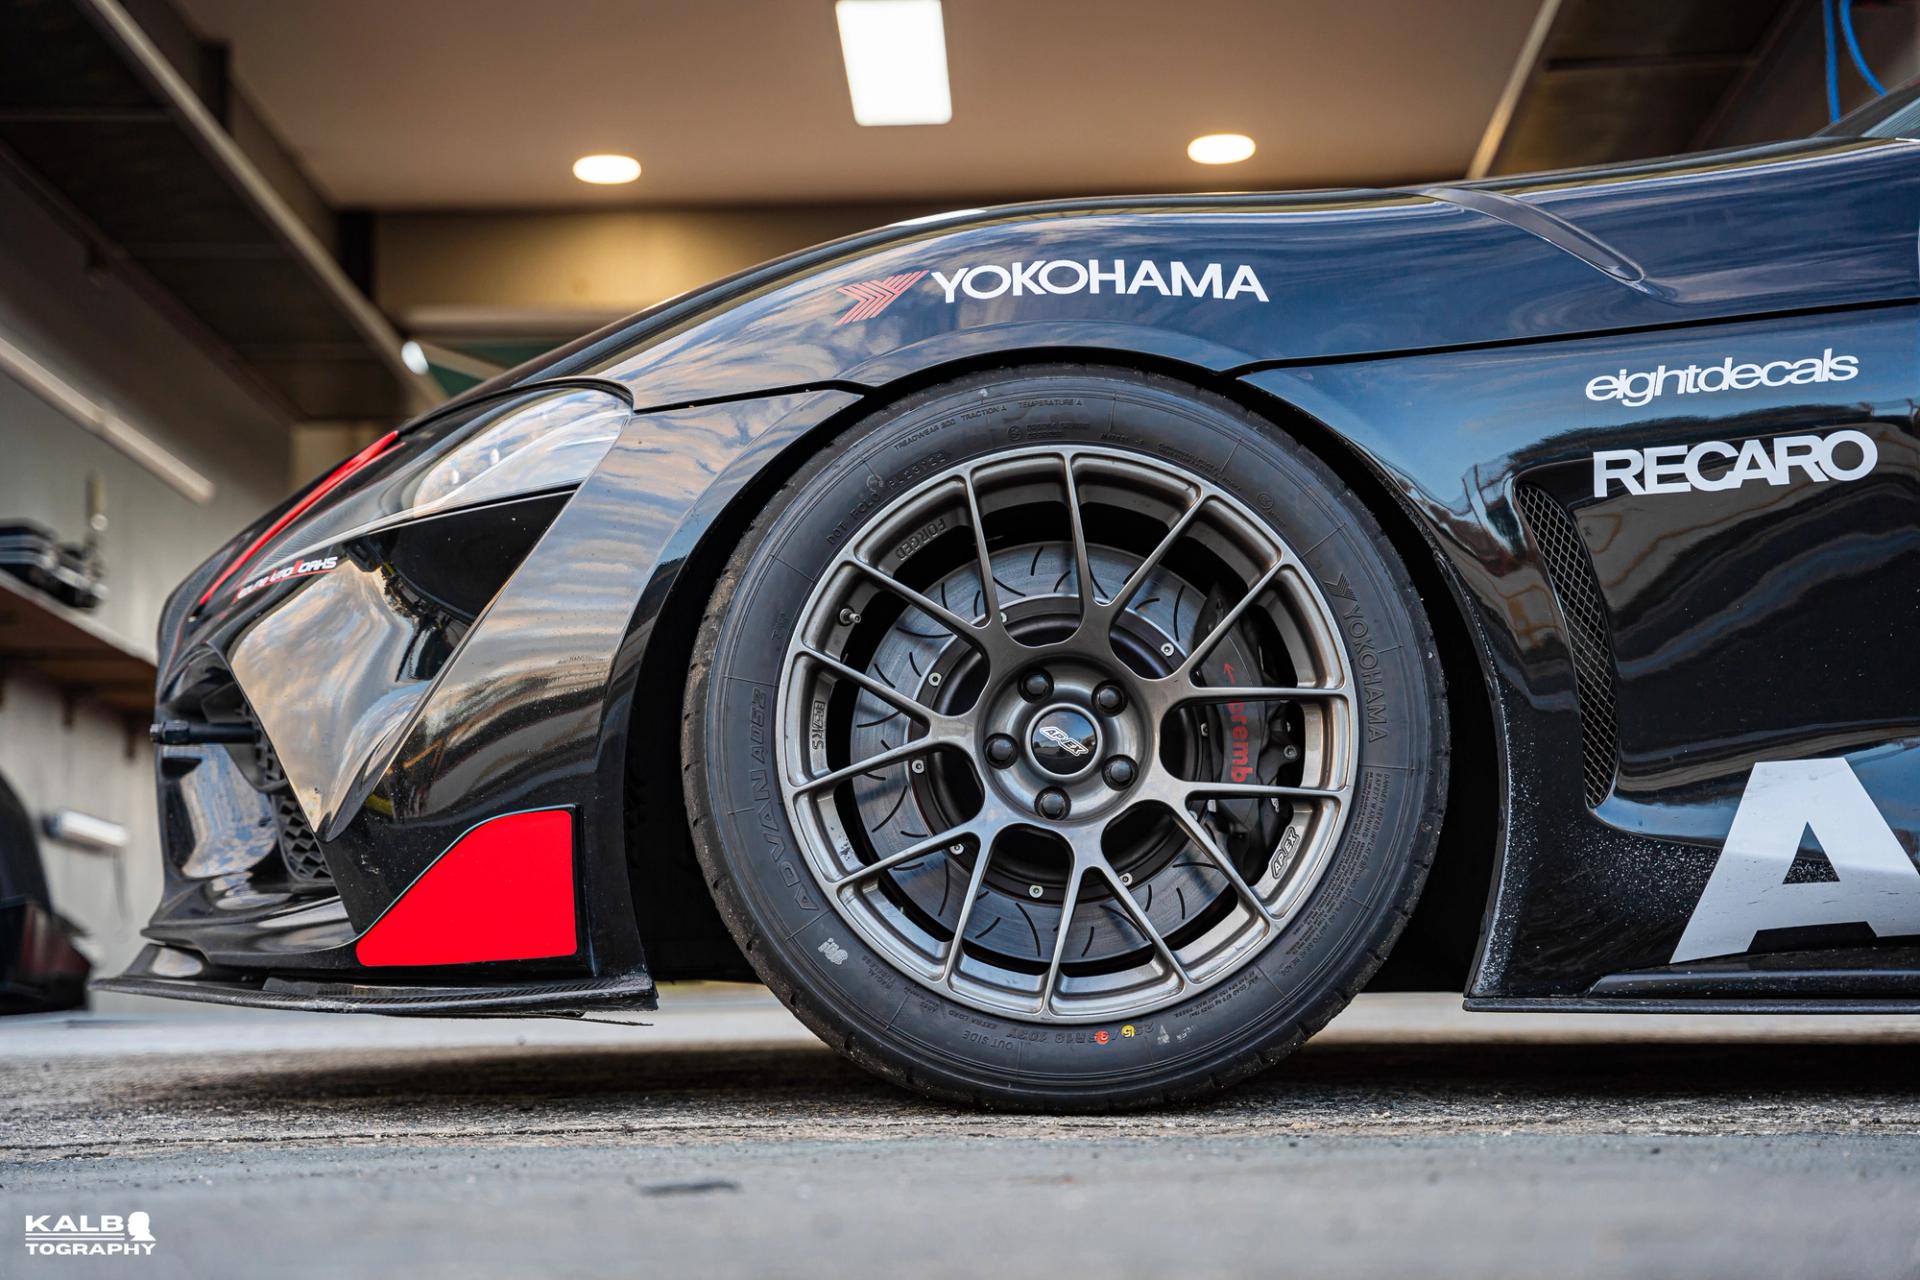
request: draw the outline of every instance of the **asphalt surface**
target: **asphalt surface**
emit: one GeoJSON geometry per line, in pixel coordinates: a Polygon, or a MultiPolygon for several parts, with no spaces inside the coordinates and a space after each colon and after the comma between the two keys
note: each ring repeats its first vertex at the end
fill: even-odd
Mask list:
{"type": "Polygon", "coordinates": [[[821,1048],[762,993],[692,992],[639,1028],[535,1022],[426,1022],[272,1014],[14,1019],[0,1024],[0,1276],[801,1276],[1313,1276],[1920,1276],[1920,1019],[1549,1018],[1462,1014],[1451,997],[1367,996],[1292,1061],[1208,1104],[1128,1116],[1055,1118],[982,1114],[921,1102],[874,1081],[821,1048]],[[25,1214],[124,1214],[148,1213],[154,1252],[142,1259],[28,1256],[21,1233],[25,1214]]]}

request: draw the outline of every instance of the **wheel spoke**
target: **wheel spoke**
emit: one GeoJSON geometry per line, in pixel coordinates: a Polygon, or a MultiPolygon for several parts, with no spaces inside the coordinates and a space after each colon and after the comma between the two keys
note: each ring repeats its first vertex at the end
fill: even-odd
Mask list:
{"type": "Polygon", "coordinates": [[[975,821],[971,820],[927,837],[900,851],[859,867],[829,882],[828,888],[836,890],[952,845],[971,835],[976,835],[975,821]]]}
{"type": "Polygon", "coordinates": [[[819,776],[791,779],[789,784],[798,794],[810,794],[816,791],[833,787],[846,780],[927,752],[944,744],[942,740],[924,736],[877,753],[862,760],[819,776]]]}
{"type": "Polygon", "coordinates": [[[977,836],[977,850],[974,867],[968,883],[951,939],[942,963],[939,980],[944,985],[950,983],[962,960],[965,934],[975,904],[982,892],[982,887],[994,839],[989,833],[977,836]]]}
{"type": "Polygon", "coordinates": [[[1074,562],[1079,591],[1079,603],[1082,622],[1096,610],[1096,595],[1090,564],[1088,545],[1083,522],[1072,456],[1064,454],[1061,459],[1066,498],[1069,511],[1074,562]]]}
{"type": "Polygon", "coordinates": [[[1122,609],[1139,590],[1171,549],[1184,535],[1207,502],[1207,498],[1201,494],[1191,502],[1160,542],[1135,569],[1115,596],[1102,607],[1109,612],[1116,612],[1122,609]]]}
{"type": "Polygon", "coordinates": [[[993,572],[983,519],[972,475],[969,471],[961,476],[972,531],[978,568],[981,578],[982,599],[986,611],[987,627],[997,626],[1000,618],[1000,607],[996,582],[993,572]]]}
{"type": "Polygon", "coordinates": [[[944,605],[903,583],[877,566],[859,557],[849,557],[849,563],[888,590],[929,615],[963,639],[976,635],[983,628],[944,605]]]}
{"type": "Polygon", "coordinates": [[[1228,880],[1236,893],[1258,917],[1271,926],[1279,924],[1264,901],[1260,899],[1226,853],[1213,839],[1210,833],[1182,805],[1173,808],[1174,820],[1187,836],[1228,880]]]}
{"type": "Polygon", "coordinates": [[[932,725],[943,723],[947,718],[905,693],[811,646],[801,645],[797,654],[825,667],[834,674],[855,684],[882,700],[909,714],[917,716],[932,725]]]}
{"type": "Polygon", "coordinates": [[[1103,858],[1098,867],[1128,916],[1145,936],[1157,955],[1175,979],[1179,989],[1184,990],[1192,981],[1184,965],[1174,953],[1164,937],[1132,896],[1129,886],[1125,885],[1103,858]]]}
{"type": "Polygon", "coordinates": [[[1084,868],[1076,861],[1070,874],[1063,901],[1053,954],[1041,990],[1040,1012],[1043,1016],[1052,1014],[1062,964],[1071,928],[1072,917],[1077,906],[1084,868]]]}
{"type": "Polygon", "coordinates": [[[1282,571],[1283,563],[1278,561],[1266,569],[1241,599],[1225,614],[1204,639],[1197,643],[1179,669],[1168,678],[1178,687],[1187,684],[1207,653],[1227,635],[1245,611],[1262,595],[1282,571]]]}

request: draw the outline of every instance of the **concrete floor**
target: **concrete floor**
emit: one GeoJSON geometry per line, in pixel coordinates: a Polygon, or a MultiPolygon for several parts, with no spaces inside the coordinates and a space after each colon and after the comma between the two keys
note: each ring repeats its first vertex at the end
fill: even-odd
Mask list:
{"type": "Polygon", "coordinates": [[[428,1022],[274,1014],[168,1014],[13,1020],[0,1025],[0,1276],[685,1275],[1023,1275],[1820,1276],[1920,1276],[1920,1019],[1555,1018],[1462,1014],[1454,997],[1366,996],[1293,1061],[1213,1102],[1169,1112],[1069,1119],[984,1115],[925,1104],[875,1082],[829,1054],[759,991],[709,987],[672,998],[647,1028],[536,1022],[428,1022]],[[145,1260],[26,1257],[21,1214],[130,1213],[149,1213],[156,1247],[145,1260]]]}

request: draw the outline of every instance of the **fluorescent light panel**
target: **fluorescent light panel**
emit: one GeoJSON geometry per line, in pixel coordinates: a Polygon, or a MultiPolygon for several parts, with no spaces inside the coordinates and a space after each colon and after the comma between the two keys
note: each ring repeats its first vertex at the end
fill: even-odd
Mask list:
{"type": "Polygon", "coordinates": [[[836,14],[854,116],[861,126],[929,125],[948,123],[952,114],[941,5],[940,0],[836,0],[836,14]]]}

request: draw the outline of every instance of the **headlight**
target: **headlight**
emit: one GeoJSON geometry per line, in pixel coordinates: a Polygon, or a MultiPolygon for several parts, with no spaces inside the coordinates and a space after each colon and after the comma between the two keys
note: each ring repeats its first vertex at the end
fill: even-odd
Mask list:
{"type": "Polygon", "coordinates": [[[576,486],[590,476],[632,416],[624,400],[606,391],[566,388],[485,401],[426,423],[398,438],[389,436],[330,475],[272,521],[222,573],[200,599],[203,606],[223,587],[234,591],[261,571],[299,560],[408,521],[461,508],[576,486]]]}
{"type": "Polygon", "coordinates": [[[484,403],[407,433],[395,453],[405,453],[353,491],[313,513],[296,527],[297,555],[305,555],[415,519],[457,509],[579,485],[593,472],[631,416],[625,401],[605,391],[567,389],[484,403]]]}
{"type": "Polygon", "coordinates": [[[616,440],[629,415],[624,406],[597,392],[564,395],[527,407],[478,432],[435,462],[411,487],[407,505],[410,516],[577,484],[589,475],[616,440]]]}

